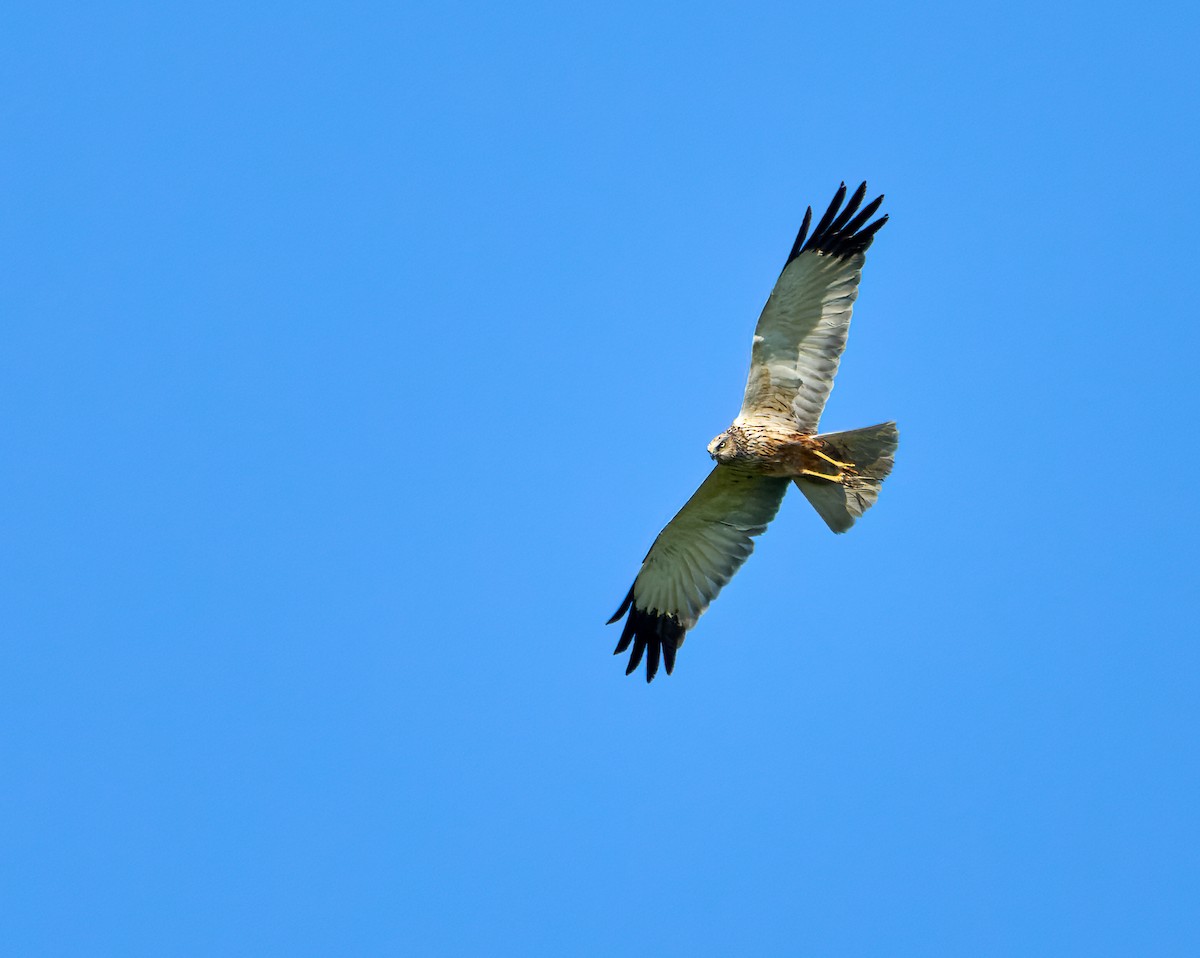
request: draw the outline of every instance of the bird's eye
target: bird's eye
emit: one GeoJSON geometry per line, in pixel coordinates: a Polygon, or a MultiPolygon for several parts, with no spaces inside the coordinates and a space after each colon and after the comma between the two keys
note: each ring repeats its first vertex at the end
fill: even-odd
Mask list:
{"type": "Polygon", "coordinates": [[[723,440],[718,444],[717,449],[718,451],[722,451],[726,447],[728,440],[723,440]]]}

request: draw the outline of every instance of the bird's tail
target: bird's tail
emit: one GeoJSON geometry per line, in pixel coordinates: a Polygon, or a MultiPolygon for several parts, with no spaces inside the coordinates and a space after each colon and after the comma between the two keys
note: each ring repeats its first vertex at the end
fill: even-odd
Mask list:
{"type": "Polygon", "coordinates": [[[831,461],[831,472],[837,472],[838,481],[808,476],[795,478],[794,482],[834,533],[844,533],[876,500],[883,481],[892,469],[898,441],[898,432],[894,421],[850,431],[815,436],[821,443],[821,453],[831,461]]]}

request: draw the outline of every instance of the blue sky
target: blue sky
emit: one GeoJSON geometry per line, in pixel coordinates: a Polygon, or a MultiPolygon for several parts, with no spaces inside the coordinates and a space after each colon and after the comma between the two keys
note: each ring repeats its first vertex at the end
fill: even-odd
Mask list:
{"type": "Polygon", "coordinates": [[[1195,12],[1181,4],[759,5],[226,4],[9,6],[0,17],[4,206],[0,224],[0,357],[3,664],[0,700],[0,943],[7,954],[1194,955],[1200,948],[1196,471],[1198,81],[1195,12]],[[891,220],[870,252],[848,350],[823,425],[833,430],[898,419],[899,459],[876,508],[848,535],[835,538],[794,492],[744,568],[689,636],[672,677],[625,679],[607,626],[652,539],[711,467],[704,445],[737,413],[754,322],[808,205],[823,206],[842,179],[886,193],[891,220]]]}

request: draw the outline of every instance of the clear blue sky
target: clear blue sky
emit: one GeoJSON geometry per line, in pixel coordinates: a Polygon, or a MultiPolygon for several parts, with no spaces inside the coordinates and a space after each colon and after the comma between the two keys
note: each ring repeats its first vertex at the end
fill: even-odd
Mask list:
{"type": "Polygon", "coordinates": [[[3,412],[0,716],[0,950],[9,955],[1194,955],[1200,953],[1200,650],[1196,624],[1198,22],[1186,4],[416,4],[15,5],[0,14],[3,213],[0,218],[0,402],[3,412]],[[808,204],[824,205],[842,179],[886,193],[891,220],[870,252],[848,350],[823,425],[835,429],[899,420],[899,462],[876,507],[848,536],[834,537],[794,493],[742,571],[687,639],[673,677],[625,679],[606,625],[653,538],[711,467],[704,446],[738,410],[753,325],[808,204]]]}

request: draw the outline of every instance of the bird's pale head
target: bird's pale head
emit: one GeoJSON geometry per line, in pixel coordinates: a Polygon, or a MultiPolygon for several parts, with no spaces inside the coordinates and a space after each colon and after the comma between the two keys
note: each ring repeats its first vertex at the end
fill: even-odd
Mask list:
{"type": "Polygon", "coordinates": [[[714,460],[720,463],[728,463],[745,457],[746,449],[740,431],[736,427],[732,427],[715,437],[708,445],[708,451],[714,460]]]}

